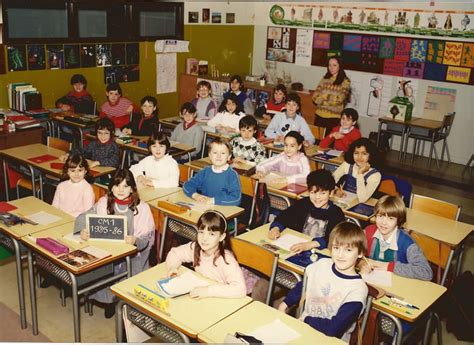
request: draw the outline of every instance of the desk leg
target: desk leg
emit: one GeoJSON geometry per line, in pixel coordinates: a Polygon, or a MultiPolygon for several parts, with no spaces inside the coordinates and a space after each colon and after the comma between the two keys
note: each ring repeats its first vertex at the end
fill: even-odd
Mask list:
{"type": "Polygon", "coordinates": [[[126,260],[127,274],[127,278],[130,278],[132,276],[132,272],[131,261],[130,256],[126,256],[126,260]]]}
{"type": "Polygon", "coordinates": [[[82,342],[81,341],[80,329],[79,308],[79,301],[78,290],[77,281],[75,275],[70,272],[68,272],[71,279],[72,284],[71,286],[72,290],[73,308],[73,312],[74,334],[74,338],[76,343],[82,342]]]}
{"type": "Polygon", "coordinates": [[[449,255],[444,272],[442,277],[441,282],[439,282],[440,285],[445,286],[446,279],[451,265],[454,254],[454,249],[451,249],[449,255]]]}
{"type": "Polygon", "coordinates": [[[402,128],[402,133],[400,145],[399,157],[399,161],[401,161],[404,156],[404,153],[405,145],[404,145],[406,133],[405,127],[407,126],[404,126],[403,130],[402,128]]]}
{"type": "Polygon", "coordinates": [[[461,266],[463,258],[464,251],[465,245],[466,244],[462,243],[460,249],[457,260],[456,265],[456,269],[455,273],[456,277],[458,277],[460,273],[461,269],[461,266]]]}
{"type": "Polygon", "coordinates": [[[208,132],[204,131],[203,140],[201,150],[201,159],[205,158],[204,157],[206,144],[207,138],[207,133],[208,132]]]}
{"type": "Polygon", "coordinates": [[[34,270],[32,254],[31,250],[28,247],[28,265],[29,281],[30,295],[31,307],[32,319],[33,335],[38,335],[38,324],[37,315],[36,294],[35,279],[34,274],[34,270]]]}
{"type": "Polygon", "coordinates": [[[120,299],[116,305],[116,312],[115,316],[116,326],[116,339],[117,343],[122,343],[123,339],[123,319],[122,310],[125,303],[121,300],[120,299]]]}
{"type": "Polygon", "coordinates": [[[6,201],[9,201],[9,189],[8,174],[7,163],[6,158],[3,158],[3,167],[4,179],[5,193],[6,201]]]}
{"type": "Polygon", "coordinates": [[[21,328],[23,329],[27,328],[26,316],[25,305],[24,288],[23,275],[21,261],[21,255],[20,246],[19,242],[15,239],[11,238],[15,251],[15,257],[17,274],[17,278],[18,292],[19,300],[20,318],[21,328]]]}
{"type": "Polygon", "coordinates": [[[125,166],[125,162],[128,155],[128,150],[125,148],[123,148],[122,158],[121,167],[123,170],[125,166]]]}
{"type": "Polygon", "coordinates": [[[380,139],[381,128],[383,123],[383,122],[379,120],[378,131],[376,144],[378,148],[379,145],[380,139]]]}
{"type": "Polygon", "coordinates": [[[79,130],[80,141],[79,145],[81,149],[85,148],[83,146],[83,132],[82,128],[79,127],[78,131],[79,130]]]}
{"type": "Polygon", "coordinates": [[[168,215],[165,215],[164,221],[163,224],[163,229],[161,238],[160,249],[159,256],[160,254],[160,261],[163,262],[163,257],[164,247],[166,235],[168,220],[168,215]]]}

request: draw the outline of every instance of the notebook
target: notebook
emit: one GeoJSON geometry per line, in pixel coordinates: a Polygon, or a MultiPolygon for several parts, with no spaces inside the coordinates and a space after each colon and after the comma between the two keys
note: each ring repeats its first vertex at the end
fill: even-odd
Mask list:
{"type": "Polygon", "coordinates": [[[354,206],[348,209],[347,210],[347,211],[357,213],[368,217],[372,217],[374,214],[374,206],[369,205],[364,203],[359,203],[354,206]]]}
{"type": "Polygon", "coordinates": [[[29,158],[28,160],[38,164],[54,160],[58,159],[58,157],[52,155],[46,154],[44,155],[38,156],[29,158]]]}
{"type": "Polygon", "coordinates": [[[197,287],[202,287],[210,285],[209,281],[201,278],[197,275],[191,271],[186,271],[186,272],[175,277],[168,278],[156,281],[158,287],[165,296],[166,297],[175,297],[183,295],[188,293],[197,287]]]}
{"type": "MultiPolygon", "coordinates": [[[[287,258],[286,261],[288,261],[294,264],[302,267],[306,267],[315,261],[312,261],[311,258],[312,253],[308,250],[309,251],[304,251],[300,253],[287,258]]],[[[319,253],[315,253],[316,257],[316,261],[320,259],[323,258],[329,258],[329,256],[319,253]]]]}
{"type": "Polygon", "coordinates": [[[291,193],[300,194],[306,191],[307,189],[307,187],[303,185],[292,183],[291,183],[286,186],[282,188],[280,188],[280,190],[285,191],[287,191],[291,193]]]}

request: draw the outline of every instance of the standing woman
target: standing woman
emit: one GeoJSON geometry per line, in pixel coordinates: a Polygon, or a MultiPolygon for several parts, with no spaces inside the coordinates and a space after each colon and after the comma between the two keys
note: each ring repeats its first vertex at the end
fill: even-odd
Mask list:
{"type": "Polygon", "coordinates": [[[327,72],[317,87],[312,97],[312,99],[316,107],[314,124],[317,126],[326,128],[326,133],[330,133],[333,127],[338,126],[341,114],[350,97],[350,80],[347,76],[344,71],[339,57],[334,56],[329,58],[328,63],[327,72]]]}

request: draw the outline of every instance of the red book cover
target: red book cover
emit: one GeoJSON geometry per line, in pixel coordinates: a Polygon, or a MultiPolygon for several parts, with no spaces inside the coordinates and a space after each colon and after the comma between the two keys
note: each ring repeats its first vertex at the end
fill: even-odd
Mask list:
{"type": "Polygon", "coordinates": [[[43,155],[35,157],[29,158],[28,160],[38,164],[54,160],[58,159],[58,157],[47,154],[45,155],[43,155]]]}
{"type": "Polygon", "coordinates": [[[17,207],[6,202],[2,202],[4,201],[0,202],[0,212],[8,212],[17,209],[17,207]]]}
{"type": "Polygon", "coordinates": [[[100,172],[94,170],[90,170],[91,175],[94,177],[98,176],[100,173],[100,172]]]}
{"type": "Polygon", "coordinates": [[[55,162],[51,162],[53,163],[50,163],[50,167],[53,169],[55,169],[62,170],[64,166],[64,163],[55,162]]]}
{"type": "Polygon", "coordinates": [[[306,186],[292,183],[284,187],[279,190],[286,191],[292,193],[294,193],[298,195],[306,191],[307,189],[307,187],[306,186]]]}

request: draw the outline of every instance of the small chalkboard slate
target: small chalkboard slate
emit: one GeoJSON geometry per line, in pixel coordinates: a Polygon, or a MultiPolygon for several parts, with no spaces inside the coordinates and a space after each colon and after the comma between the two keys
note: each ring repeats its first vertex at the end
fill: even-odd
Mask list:
{"type": "Polygon", "coordinates": [[[124,238],[127,233],[127,220],[126,216],[114,215],[104,215],[86,214],[86,227],[89,231],[90,239],[99,240],[115,240],[124,241],[124,238]]]}

